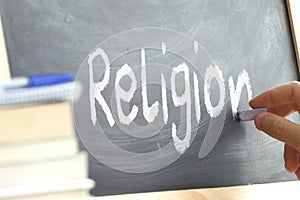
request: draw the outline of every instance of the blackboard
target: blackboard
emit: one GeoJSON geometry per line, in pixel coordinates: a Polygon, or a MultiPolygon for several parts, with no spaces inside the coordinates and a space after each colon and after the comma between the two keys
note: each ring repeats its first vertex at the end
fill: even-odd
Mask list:
{"type": "Polygon", "coordinates": [[[247,110],[249,97],[253,97],[270,88],[294,80],[298,80],[298,75],[286,7],[285,0],[249,0],[149,1],[119,1],[23,0],[0,0],[0,6],[12,76],[54,72],[70,72],[76,74],[83,86],[83,96],[73,105],[74,117],[78,136],[83,148],[90,152],[90,175],[97,183],[92,193],[99,195],[237,185],[294,180],[294,176],[285,172],[282,155],[283,144],[257,131],[253,122],[238,122],[233,119],[232,106],[247,110]],[[248,87],[243,87],[239,98],[237,83],[240,76],[241,83],[248,83],[248,87]],[[99,99],[94,98],[96,87],[99,99]],[[94,88],[92,83],[102,82],[94,88]],[[108,111],[104,111],[106,101],[108,111]]]}

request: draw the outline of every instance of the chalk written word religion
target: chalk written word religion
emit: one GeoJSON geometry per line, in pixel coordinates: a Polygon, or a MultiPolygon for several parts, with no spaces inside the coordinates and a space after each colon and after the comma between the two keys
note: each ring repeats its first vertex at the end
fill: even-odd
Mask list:
{"type": "MultiPolygon", "coordinates": [[[[152,105],[148,104],[146,61],[145,49],[141,48],[141,70],[142,92],[142,106],[141,108],[134,104],[128,114],[125,114],[122,109],[121,103],[125,102],[129,103],[132,99],[137,89],[137,81],[136,76],[131,67],[126,63],[117,70],[115,80],[110,80],[110,60],[104,49],[98,48],[89,55],[88,61],[89,69],[89,92],[91,120],[95,127],[97,119],[96,110],[96,100],[104,111],[106,118],[111,128],[115,125],[115,119],[107,102],[102,93],[110,81],[114,81],[114,88],[117,112],[119,122],[124,125],[130,125],[135,119],[140,108],[142,110],[143,116],[148,123],[152,123],[158,115],[159,112],[162,112],[164,124],[172,123],[172,128],[171,132],[174,146],[178,153],[183,154],[189,148],[191,141],[191,130],[192,106],[195,106],[196,119],[199,124],[201,116],[199,90],[199,80],[197,74],[193,71],[193,84],[190,79],[190,70],[188,66],[185,62],[173,67],[170,80],[166,80],[164,73],[160,73],[161,83],[161,106],[162,110],[159,110],[159,101],[155,101],[152,105]],[[169,122],[169,108],[167,104],[166,81],[170,81],[171,87],[171,93],[172,101],[175,107],[185,106],[186,110],[186,126],[185,137],[181,140],[177,135],[177,128],[174,122],[169,122]],[[97,57],[101,57],[105,65],[105,72],[102,80],[98,82],[94,82],[94,71],[93,62],[97,57]],[[183,72],[184,82],[184,91],[180,97],[176,91],[176,76],[183,72]],[[129,90],[124,90],[120,84],[121,79],[126,76],[132,81],[129,90]],[[191,100],[192,96],[194,96],[195,105],[192,105],[191,100]],[[193,87],[194,95],[191,95],[191,84],[193,87]]],[[[225,82],[222,71],[218,66],[207,66],[204,76],[204,101],[207,111],[211,118],[215,118],[219,116],[224,109],[226,93],[225,86],[225,82]],[[217,81],[219,92],[219,98],[218,103],[214,106],[210,99],[212,79],[217,81]]],[[[229,91],[231,102],[232,117],[235,117],[243,88],[247,88],[248,99],[252,99],[252,92],[249,75],[244,68],[238,76],[236,86],[231,75],[228,80],[229,91]]],[[[165,54],[165,44],[162,43],[163,54],[165,54]]]]}

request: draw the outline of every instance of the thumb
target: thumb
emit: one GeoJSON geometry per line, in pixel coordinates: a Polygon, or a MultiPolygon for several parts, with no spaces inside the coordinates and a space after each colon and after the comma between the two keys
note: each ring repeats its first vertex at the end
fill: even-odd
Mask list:
{"type": "Polygon", "coordinates": [[[294,123],[286,119],[274,114],[267,112],[266,112],[259,114],[255,119],[255,124],[257,128],[258,129],[266,133],[272,137],[281,141],[293,147],[299,152],[300,148],[300,125],[294,123]]]}

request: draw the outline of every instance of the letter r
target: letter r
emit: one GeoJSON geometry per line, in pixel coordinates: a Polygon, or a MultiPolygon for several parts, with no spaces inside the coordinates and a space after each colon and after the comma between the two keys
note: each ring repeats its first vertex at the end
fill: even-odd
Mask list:
{"type": "Polygon", "coordinates": [[[115,124],[115,121],[113,117],[110,109],[101,93],[108,84],[109,83],[110,75],[110,64],[109,59],[106,53],[102,49],[98,48],[95,51],[90,54],[89,55],[88,61],[89,67],[89,80],[90,86],[89,90],[91,119],[94,126],[95,126],[97,120],[96,111],[95,98],[101,106],[111,127],[115,124]],[[94,82],[93,67],[93,61],[97,56],[101,56],[104,62],[105,66],[105,70],[103,80],[97,83],[94,82]]]}

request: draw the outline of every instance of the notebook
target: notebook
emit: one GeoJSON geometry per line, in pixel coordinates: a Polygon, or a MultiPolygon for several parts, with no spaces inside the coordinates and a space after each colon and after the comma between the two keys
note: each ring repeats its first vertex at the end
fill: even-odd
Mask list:
{"type": "Polygon", "coordinates": [[[29,104],[44,103],[60,101],[71,100],[69,99],[76,100],[80,96],[82,88],[80,82],[68,82],[70,83],[65,83],[46,86],[39,87],[23,88],[14,89],[6,90],[0,90],[0,107],[14,106],[20,104],[29,104]]]}

